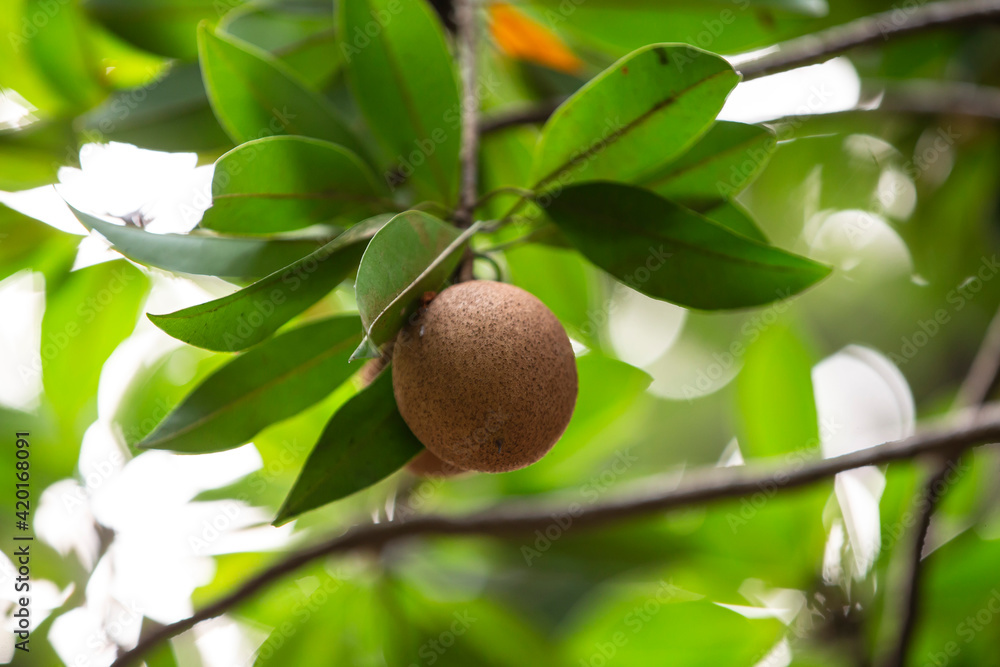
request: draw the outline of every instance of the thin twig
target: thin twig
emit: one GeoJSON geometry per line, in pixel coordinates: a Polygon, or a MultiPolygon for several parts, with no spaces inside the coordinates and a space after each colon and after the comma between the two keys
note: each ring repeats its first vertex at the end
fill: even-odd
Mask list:
{"type": "MultiPolygon", "coordinates": [[[[905,667],[917,623],[919,619],[927,538],[933,515],[944,493],[948,490],[947,477],[958,461],[958,453],[941,460],[925,482],[916,503],[919,513],[914,529],[907,573],[900,605],[901,617],[899,633],[893,648],[886,662],[886,667],[905,667]]],[[[957,395],[954,410],[964,410],[970,421],[974,420],[979,409],[985,404],[993,387],[1000,376],[1000,309],[991,321],[983,340],[957,395]]]]}
{"type": "Polygon", "coordinates": [[[486,511],[459,517],[425,516],[402,521],[362,526],[293,554],[247,581],[234,591],[186,619],[167,625],[159,632],[144,639],[133,649],[114,662],[112,667],[132,665],[151,649],[203,621],[223,614],[282,577],[319,558],[356,550],[381,548],[388,543],[419,536],[442,535],[530,535],[533,531],[546,528],[555,521],[570,521],[573,527],[590,528],[700,503],[744,497],[765,489],[769,491],[793,489],[826,480],[841,472],[871,465],[879,465],[934,453],[952,454],[976,445],[1000,440],[1000,405],[994,405],[970,421],[969,415],[963,414],[959,425],[948,423],[930,427],[911,437],[828,459],[818,459],[782,467],[757,468],[750,466],[707,469],[693,474],[671,491],[625,498],[585,507],[533,502],[529,504],[511,503],[486,511]]]}
{"type": "Polygon", "coordinates": [[[1000,310],[997,311],[989,325],[983,340],[957,395],[955,407],[959,409],[972,408],[985,404],[1000,375],[1000,310]]]}
{"type": "Polygon", "coordinates": [[[913,8],[896,8],[778,44],[776,48],[733,57],[734,65],[746,80],[814,63],[857,47],[875,44],[922,32],[948,27],[977,26],[1000,20],[1000,0],[965,0],[954,2],[936,2],[913,8]]]}
{"type": "MultiPolygon", "coordinates": [[[[912,9],[895,9],[781,43],[767,50],[732,56],[730,60],[744,81],[810,64],[855,48],[935,29],[1000,22],[1000,0],[967,0],[962,2],[936,2],[912,9]]],[[[942,89],[930,91],[926,86],[922,89],[901,86],[884,98],[878,108],[882,110],[921,113],[949,113],[1000,120],[1000,92],[990,88],[942,84],[942,89]]],[[[516,125],[545,122],[563,100],[549,100],[532,107],[490,117],[481,123],[481,132],[488,133],[516,125]]]]}
{"type": "Polygon", "coordinates": [[[471,225],[477,194],[477,169],[479,134],[478,121],[478,99],[476,91],[476,61],[477,39],[476,12],[474,0],[458,0],[454,3],[459,46],[459,62],[462,84],[462,115],[460,160],[461,170],[461,182],[458,208],[455,214],[455,220],[462,228],[471,225]]]}
{"type": "MultiPolygon", "coordinates": [[[[455,0],[455,12],[459,49],[459,64],[462,82],[462,114],[460,162],[461,178],[459,204],[454,216],[454,221],[459,227],[468,228],[472,223],[477,200],[479,127],[478,112],[479,102],[476,91],[476,61],[477,39],[476,10],[474,0],[455,0]]],[[[466,249],[453,278],[457,283],[474,279],[474,257],[470,248],[466,249]]]]}
{"type": "Polygon", "coordinates": [[[480,133],[486,134],[498,131],[509,127],[527,124],[544,123],[565,99],[559,98],[546,101],[530,107],[521,108],[484,118],[480,123],[480,133]]]}

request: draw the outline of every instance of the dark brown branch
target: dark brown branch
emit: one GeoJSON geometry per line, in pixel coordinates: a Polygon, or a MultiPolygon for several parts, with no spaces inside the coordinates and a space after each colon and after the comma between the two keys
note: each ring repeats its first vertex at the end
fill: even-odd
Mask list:
{"type": "Polygon", "coordinates": [[[891,442],[830,459],[818,459],[783,467],[754,468],[750,466],[708,469],[692,474],[678,487],[666,492],[620,499],[586,507],[532,503],[528,505],[513,503],[492,510],[459,517],[425,516],[404,521],[362,526],[293,554],[243,584],[236,590],[188,618],[169,625],[143,640],[133,649],[114,662],[112,667],[134,665],[151,649],[203,621],[218,616],[235,607],[272,583],[316,559],[355,550],[378,549],[391,542],[419,536],[444,535],[529,535],[552,524],[555,516],[580,528],[592,528],[614,522],[636,518],[691,505],[746,496],[763,490],[787,490],[819,482],[851,469],[909,459],[928,454],[951,455],[975,445],[1000,440],[1000,406],[995,405],[973,418],[963,413],[961,425],[940,424],[904,440],[891,442]]]}
{"type": "Polygon", "coordinates": [[[958,459],[949,457],[938,464],[924,484],[917,500],[916,507],[919,513],[917,521],[913,529],[913,541],[909,555],[908,568],[900,604],[902,617],[898,636],[893,649],[886,663],[886,667],[905,667],[906,662],[919,614],[923,580],[923,563],[926,540],[932,517],[945,490],[945,479],[958,459]]]}
{"type": "Polygon", "coordinates": [[[776,50],[735,60],[736,69],[748,80],[769,74],[815,63],[855,48],[932,30],[965,26],[976,26],[1000,20],[1000,0],[965,0],[956,2],[934,2],[915,8],[903,7],[866,17],[810,35],[789,40],[778,45],[776,50]]]}
{"type": "MultiPolygon", "coordinates": [[[[905,667],[920,613],[926,543],[933,515],[943,494],[947,491],[947,476],[960,458],[956,454],[939,462],[924,484],[916,504],[919,514],[914,530],[907,573],[901,603],[901,618],[899,634],[893,649],[886,663],[886,667],[905,667]]],[[[977,410],[984,405],[1000,374],[1000,309],[991,321],[986,333],[956,398],[954,409],[964,409],[973,420],[977,410]]]]}

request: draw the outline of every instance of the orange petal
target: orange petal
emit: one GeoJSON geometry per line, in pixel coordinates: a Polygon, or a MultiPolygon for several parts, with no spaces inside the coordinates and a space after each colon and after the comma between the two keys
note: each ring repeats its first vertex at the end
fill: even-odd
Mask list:
{"type": "Polygon", "coordinates": [[[496,3],[489,7],[491,22],[490,26],[493,39],[504,53],[511,57],[537,63],[566,73],[577,73],[583,64],[557,35],[533,19],[506,3],[496,3]]]}

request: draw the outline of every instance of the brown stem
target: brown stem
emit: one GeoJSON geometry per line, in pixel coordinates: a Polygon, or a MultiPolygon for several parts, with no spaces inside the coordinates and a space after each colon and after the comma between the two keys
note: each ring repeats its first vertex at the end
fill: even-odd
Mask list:
{"type": "Polygon", "coordinates": [[[862,18],[812,34],[789,40],[778,45],[776,50],[769,50],[760,54],[734,58],[736,68],[746,80],[814,63],[855,48],[932,30],[962,26],[976,26],[1000,20],[1000,0],[964,0],[953,2],[935,2],[914,8],[904,6],[862,18]]]}
{"type": "MultiPolygon", "coordinates": [[[[949,487],[944,482],[960,456],[956,453],[940,461],[925,482],[916,503],[919,513],[914,529],[908,568],[900,603],[901,615],[900,629],[895,643],[885,663],[886,667],[905,667],[917,623],[919,619],[925,556],[927,538],[933,515],[942,497],[949,487]]],[[[956,398],[954,409],[964,410],[968,420],[973,421],[985,404],[992,389],[1000,375],[1000,309],[989,323],[987,331],[956,398]]]]}
{"type": "MultiPolygon", "coordinates": [[[[744,81],[810,64],[855,48],[935,29],[979,25],[1000,21],[1000,0],[965,0],[958,2],[936,2],[917,8],[898,8],[784,42],[767,51],[733,56],[731,60],[744,81]]],[[[883,100],[879,109],[923,113],[952,113],[996,119],[1000,118],[1000,92],[987,88],[978,89],[972,86],[953,87],[944,100],[937,94],[927,95],[928,90],[908,90],[903,85],[896,94],[883,100]]],[[[532,107],[494,116],[483,121],[480,130],[484,133],[497,131],[514,125],[544,122],[563,100],[549,100],[532,107]]]]}
{"type": "Polygon", "coordinates": [[[185,619],[166,626],[140,643],[113,663],[112,667],[122,667],[135,664],[151,649],[203,621],[223,614],[282,577],[317,559],[349,551],[379,548],[389,543],[418,536],[441,535],[530,535],[535,530],[547,528],[558,517],[578,528],[591,528],[618,521],[628,520],[690,505],[747,496],[766,488],[770,491],[793,489],[826,480],[841,472],[862,467],[909,459],[933,453],[952,454],[976,445],[1000,440],[1000,405],[993,405],[973,418],[963,412],[960,424],[941,424],[926,429],[911,437],[828,459],[817,459],[781,467],[754,468],[750,466],[707,469],[690,475],[684,483],[669,491],[626,498],[580,508],[578,502],[568,506],[533,502],[528,506],[516,503],[502,505],[492,510],[458,517],[425,516],[403,521],[360,526],[345,533],[292,554],[244,583],[234,591],[185,619]]]}

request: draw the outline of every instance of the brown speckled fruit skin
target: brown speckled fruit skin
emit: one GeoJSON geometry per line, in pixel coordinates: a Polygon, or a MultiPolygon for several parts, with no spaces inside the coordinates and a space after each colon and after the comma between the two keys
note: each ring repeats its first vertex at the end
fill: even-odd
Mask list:
{"type": "Polygon", "coordinates": [[[574,352],[564,329],[549,309],[530,293],[511,285],[489,281],[470,281],[451,286],[438,295],[396,338],[392,371],[394,391],[400,413],[417,438],[437,457],[462,469],[486,472],[503,472],[523,468],[541,459],[562,435],[572,415],[577,395],[577,376],[574,352]]]}

